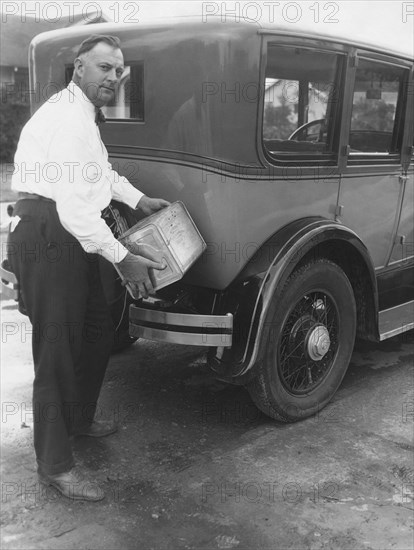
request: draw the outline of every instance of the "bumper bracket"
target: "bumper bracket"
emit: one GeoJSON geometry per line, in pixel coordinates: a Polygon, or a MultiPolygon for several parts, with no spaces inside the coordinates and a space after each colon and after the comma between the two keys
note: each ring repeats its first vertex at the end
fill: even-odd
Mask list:
{"type": "Polygon", "coordinates": [[[232,343],[233,323],[233,315],[229,313],[225,315],[203,315],[176,313],[141,308],[131,304],[129,312],[130,323],[129,328],[130,335],[134,337],[179,344],[199,346],[219,347],[231,347],[232,343]]]}

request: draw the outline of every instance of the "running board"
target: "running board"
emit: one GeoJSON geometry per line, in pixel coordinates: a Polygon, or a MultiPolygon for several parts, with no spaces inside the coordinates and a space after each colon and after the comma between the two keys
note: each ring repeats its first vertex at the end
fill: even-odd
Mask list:
{"type": "Polygon", "coordinates": [[[379,327],[380,339],[381,341],[412,329],[414,326],[414,301],[412,301],[384,310],[379,312],[379,327]]]}

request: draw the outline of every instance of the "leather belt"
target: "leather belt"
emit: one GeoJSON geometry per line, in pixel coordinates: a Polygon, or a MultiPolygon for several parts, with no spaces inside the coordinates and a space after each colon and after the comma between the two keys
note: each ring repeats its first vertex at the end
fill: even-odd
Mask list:
{"type": "Polygon", "coordinates": [[[37,200],[55,203],[55,201],[49,198],[36,194],[23,192],[19,192],[18,195],[18,200],[27,200],[25,199],[33,200],[37,200]]]}

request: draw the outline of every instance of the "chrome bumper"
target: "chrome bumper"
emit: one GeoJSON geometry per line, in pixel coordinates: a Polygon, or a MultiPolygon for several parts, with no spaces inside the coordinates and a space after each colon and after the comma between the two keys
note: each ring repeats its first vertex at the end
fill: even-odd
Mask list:
{"type": "Polygon", "coordinates": [[[233,315],[202,315],[174,313],[156,310],[146,309],[131,305],[129,312],[129,332],[131,336],[146,339],[179,344],[199,346],[222,347],[231,347],[232,343],[233,321],[233,315]]]}
{"type": "Polygon", "coordinates": [[[18,300],[18,290],[19,286],[15,274],[6,268],[6,260],[3,260],[0,267],[0,271],[1,287],[2,293],[5,299],[11,299],[18,300]]]}

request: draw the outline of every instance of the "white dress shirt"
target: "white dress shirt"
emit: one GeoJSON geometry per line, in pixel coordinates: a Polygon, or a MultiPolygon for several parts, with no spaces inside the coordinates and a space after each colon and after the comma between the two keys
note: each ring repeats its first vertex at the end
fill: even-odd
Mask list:
{"type": "Polygon", "coordinates": [[[37,194],[55,200],[59,218],[64,228],[76,238],[87,252],[100,254],[112,263],[120,262],[127,254],[127,249],[117,241],[101,216],[101,212],[110,202],[112,198],[135,208],[143,194],[131,185],[129,181],[113,170],[108,160],[108,153],[101,139],[99,129],[95,122],[95,107],[76,84],[72,80],[67,88],[53,96],[37,110],[22,130],[15,157],[15,168],[12,180],[12,190],[37,194]]]}

